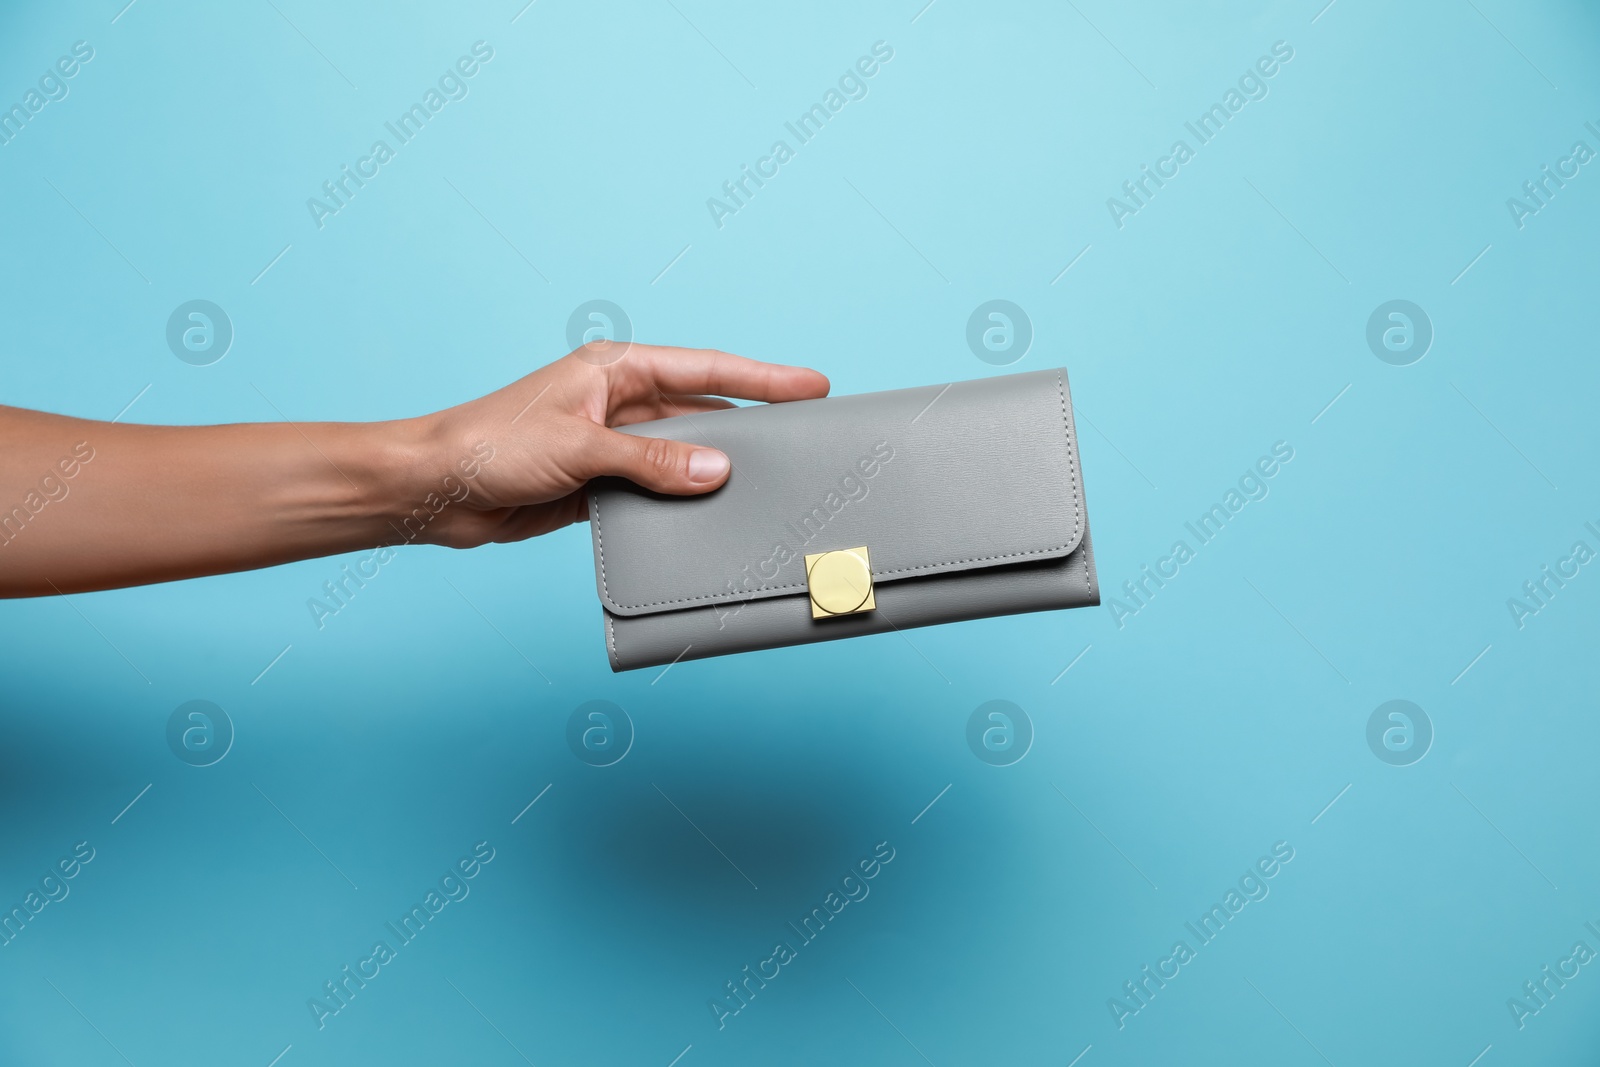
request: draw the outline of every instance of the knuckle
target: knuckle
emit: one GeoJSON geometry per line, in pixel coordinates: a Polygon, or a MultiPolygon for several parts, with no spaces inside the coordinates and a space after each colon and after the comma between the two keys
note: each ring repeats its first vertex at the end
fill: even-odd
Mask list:
{"type": "Polygon", "coordinates": [[[643,457],[646,468],[657,475],[667,475],[676,473],[677,463],[673,442],[660,438],[647,438],[644,446],[643,457]]]}

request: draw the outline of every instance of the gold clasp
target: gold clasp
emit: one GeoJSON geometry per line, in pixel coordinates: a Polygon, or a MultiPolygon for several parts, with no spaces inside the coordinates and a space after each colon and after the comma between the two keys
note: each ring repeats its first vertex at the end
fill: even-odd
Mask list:
{"type": "Polygon", "coordinates": [[[805,562],[813,619],[859,613],[874,610],[876,605],[868,548],[864,546],[806,555],[805,562]]]}

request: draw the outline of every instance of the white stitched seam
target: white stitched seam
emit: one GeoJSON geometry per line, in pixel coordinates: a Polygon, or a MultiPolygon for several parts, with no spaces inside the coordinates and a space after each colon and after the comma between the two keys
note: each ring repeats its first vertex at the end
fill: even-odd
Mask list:
{"type": "Polygon", "coordinates": [[[590,508],[596,532],[602,589],[605,599],[610,600],[609,592],[606,581],[603,544],[603,528],[601,522],[598,503],[598,492],[590,492],[590,508]]]}
{"type": "Polygon", "coordinates": [[[1083,568],[1086,590],[1089,596],[1093,599],[1094,595],[1093,583],[1090,578],[1088,559],[1088,552],[1083,550],[1083,546],[1081,544],[1079,550],[1083,556],[1083,568]]]}
{"type": "Polygon", "coordinates": [[[1076,467],[1076,448],[1075,435],[1070,428],[1063,373],[1058,369],[1057,373],[1058,391],[1062,407],[1063,431],[1068,451],[1069,471],[1074,484],[1073,499],[1075,528],[1074,532],[1081,544],[1083,528],[1080,501],[1081,478],[1076,467]]]}
{"type": "MultiPolygon", "coordinates": [[[[672,604],[718,602],[719,594],[705,594],[637,604],[619,604],[610,598],[605,571],[603,544],[603,533],[598,505],[598,493],[591,493],[591,512],[595,526],[602,588],[605,597],[619,612],[672,604]]],[[[1017,560],[1058,552],[1065,544],[1014,553],[954,560],[930,564],[874,571],[874,577],[913,571],[924,571],[961,564],[1017,560]]],[[[1063,375],[1057,370],[1058,392],[1062,406],[1063,429],[1068,449],[1069,473],[1073,478],[1074,536],[1081,532],[1082,524],[1078,485],[1075,444],[1068,419],[1063,375]]],[[[757,587],[756,593],[774,593],[805,588],[805,583],[789,583],[784,585],[757,587]]]]}

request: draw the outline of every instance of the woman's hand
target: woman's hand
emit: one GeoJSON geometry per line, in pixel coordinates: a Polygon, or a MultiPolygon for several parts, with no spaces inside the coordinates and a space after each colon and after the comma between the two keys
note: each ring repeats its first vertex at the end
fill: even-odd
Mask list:
{"type": "MultiPolygon", "coordinates": [[[[585,347],[489,395],[424,418],[423,432],[456,480],[470,490],[465,497],[440,511],[417,539],[458,548],[526,539],[587,518],[584,483],[596,477],[615,474],[662,494],[689,495],[715,490],[729,475],[729,460],[719,451],[668,440],[621,434],[609,427],[731,407],[725,397],[774,402],[821,397],[828,393],[829,381],[817,371],[758,362],[718,351],[608,343],[585,347]]],[[[417,487],[451,499],[435,485],[417,487]]]]}

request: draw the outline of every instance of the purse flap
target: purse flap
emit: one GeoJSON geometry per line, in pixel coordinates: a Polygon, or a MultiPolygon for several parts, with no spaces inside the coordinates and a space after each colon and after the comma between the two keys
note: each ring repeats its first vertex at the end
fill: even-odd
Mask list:
{"type": "Polygon", "coordinates": [[[620,431],[718,447],[729,456],[734,469],[725,485],[704,496],[678,497],[656,494],[620,478],[596,479],[588,490],[599,594],[607,610],[624,617],[806,592],[805,554],[867,546],[874,583],[1063,556],[1077,549],[1085,527],[1085,508],[1065,370],[1048,370],[917,388],[730,409],[630,425],[620,431]]]}

